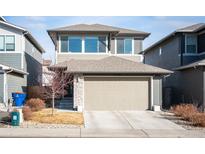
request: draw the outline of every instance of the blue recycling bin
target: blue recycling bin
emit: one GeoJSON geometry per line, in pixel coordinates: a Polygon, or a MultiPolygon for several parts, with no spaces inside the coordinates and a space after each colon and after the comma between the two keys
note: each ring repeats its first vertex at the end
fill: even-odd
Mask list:
{"type": "Polygon", "coordinates": [[[24,105],[25,97],[26,99],[26,94],[22,93],[12,93],[12,97],[14,101],[16,107],[17,106],[23,106],[24,105]]]}

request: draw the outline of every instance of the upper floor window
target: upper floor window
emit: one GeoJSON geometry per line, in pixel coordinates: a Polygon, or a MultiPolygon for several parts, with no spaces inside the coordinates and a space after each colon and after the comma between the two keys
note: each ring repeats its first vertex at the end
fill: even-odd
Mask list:
{"type": "Polygon", "coordinates": [[[81,52],[82,50],[82,38],[77,36],[71,36],[73,37],[68,37],[69,47],[70,48],[68,48],[70,52],[81,52]]]}
{"type": "Polygon", "coordinates": [[[106,51],[106,36],[84,36],[86,37],[78,36],[61,36],[60,39],[61,52],[66,52],[79,53],[83,52],[88,53],[105,53],[106,51]]]}
{"type": "Polygon", "coordinates": [[[186,35],[186,48],[185,46],[186,50],[186,53],[196,53],[197,51],[197,36],[195,35],[186,35]]]}
{"type": "Polygon", "coordinates": [[[117,54],[131,54],[133,50],[132,47],[132,39],[130,38],[117,38],[117,54]]]}
{"type": "Polygon", "coordinates": [[[106,37],[104,36],[86,36],[85,39],[85,52],[88,53],[105,53],[106,51],[106,37]]]}
{"type": "Polygon", "coordinates": [[[0,35],[0,51],[15,51],[15,36],[13,35],[0,35]]]}
{"type": "Polygon", "coordinates": [[[68,36],[70,37],[66,36],[61,36],[61,52],[69,52],[67,51],[71,52],[75,52],[73,53],[77,52],[81,52],[82,50],[82,38],[77,36],[68,36]]]}

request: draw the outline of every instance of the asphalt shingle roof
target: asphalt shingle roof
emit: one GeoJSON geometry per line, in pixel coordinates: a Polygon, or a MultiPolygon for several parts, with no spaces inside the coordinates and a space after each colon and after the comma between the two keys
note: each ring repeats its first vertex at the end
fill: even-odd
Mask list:
{"type": "Polygon", "coordinates": [[[205,24],[203,23],[199,23],[197,24],[196,24],[182,28],[175,30],[178,32],[194,32],[198,31],[203,28],[205,27],[205,24]]]}
{"type": "Polygon", "coordinates": [[[136,62],[122,58],[115,56],[108,56],[110,57],[103,58],[99,60],[80,60],[72,59],[52,66],[49,68],[55,68],[62,67],[67,68],[67,71],[65,72],[78,73],[106,73],[115,74],[119,73],[134,74],[169,74],[173,72],[168,70],[167,70],[149,65],[138,62],[136,62]]]}
{"type": "Polygon", "coordinates": [[[73,32],[112,32],[122,34],[133,34],[144,35],[148,36],[150,34],[142,31],[140,31],[134,30],[122,28],[105,25],[99,24],[75,24],[77,25],[73,25],[57,28],[48,30],[48,32],[66,31],[73,32]]]}

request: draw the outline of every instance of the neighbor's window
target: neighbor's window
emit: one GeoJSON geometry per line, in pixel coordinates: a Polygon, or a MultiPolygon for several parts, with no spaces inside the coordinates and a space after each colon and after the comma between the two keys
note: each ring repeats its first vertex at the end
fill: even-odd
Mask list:
{"type": "Polygon", "coordinates": [[[6,36],[5,42],[6,50],[7,51],[14,51],[15,49],[15,37],[13,36],[6,36]]]}
{"type": "Polygon", "coordinates": [[[1,35],[0,38],[0,51],[15,51],[15,36],[11,35],[1,35]]]}
{"type": "Polygon", "coordinates": [[[88,53],[105,53],[106,51],[106,37],[104,36],[86,36],[85,39],[85,52],[88,53]]]}
{"type": "Polygon", "coordinates": [[[68,37],[68,42],[69,46],[68,50],[69,52],[73,52],[77,53],[82,51],[82,37],[74,36],[70,36],[72,37],[68,37]]]}
{"type": "Polygon", "coordinates": [[[132,39],[130,38],[117,38],[117,53],[120,54],[131,54],[132,52],[132,39]]]}
{"type": "Polygon", "coordinates": [[[186,35],[186,53],[196,53],[197,51],[197,36],[195,35],[186,35]]]}
{"type": "Polygon", "coordinates": [[[5,50],[4,45],[5,47],[5,36],[2,36],[1,34],[0,39],[0,51],[4,51],[5,50]]]}

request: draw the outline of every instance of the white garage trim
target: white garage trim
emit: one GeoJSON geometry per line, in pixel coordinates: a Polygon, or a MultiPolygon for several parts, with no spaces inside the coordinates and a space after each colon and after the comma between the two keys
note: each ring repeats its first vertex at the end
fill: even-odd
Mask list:
{"type": "Polygon", "coordinates": [[[148,105],[150,110],[152,109],[153,105],[153,76],[124,76],[126,75],[122,76],[118,76],[110,75],[112,76],[104,75],[87,75],[83,76],[83,97],[82,106],[84,110],[85,104],[85,85],[84,87],[85,83],[84,85],[85,80],[84,80],[85,78],[94,77],[100,77],[98,78],[105,77],[109,78],[112,77],[118,77],[116,78],[122,77],[122,78],[124,77],[129,78],[127,77],[134,78],[150,78],[149,80],[150,84],[149,89],[150,93],[149,91],[150,95],[149,93],[149,100],[151,100],[147,103],[149,103],[148,105]]]}
{"type": "Polygon", "coordinates": [[[153,76],[151,76],[150,79],[150,88],[151,90],[150,95],[151,99],[150,97],[150,105],[151,103],[150,107],[151,111],[154,105],[153,100],[153,89],[154,91],[153,86],[153,76]]]}

